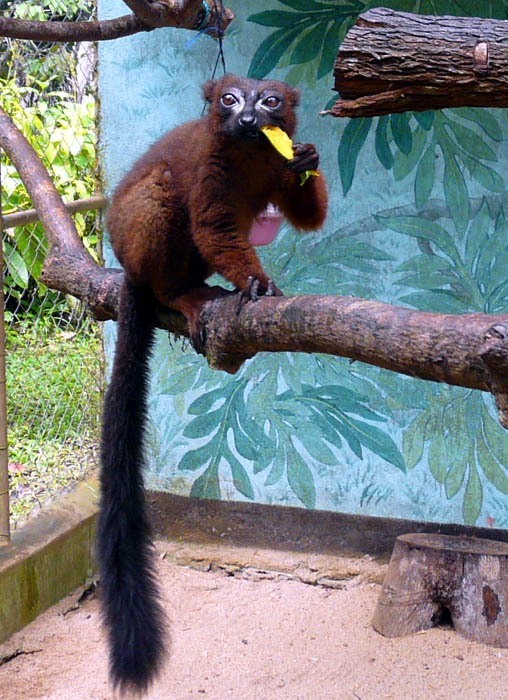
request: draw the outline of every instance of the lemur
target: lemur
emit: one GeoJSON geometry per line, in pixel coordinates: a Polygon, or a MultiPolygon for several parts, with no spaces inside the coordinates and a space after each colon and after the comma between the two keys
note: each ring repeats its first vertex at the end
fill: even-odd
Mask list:
{"type": "Polygon", "coordinates": [[[215,271],[236,286],[243,304],[264,295],[283,294],[264,271],[248,236],[255,218],[272,202],[298,230],[315,230],[323,224],[327,208],[327,190],[324,176],[308,178],[302,185],[301,173],[318,168],[319,156],[313,144],[295,144],[293,158],[285,161],[259,129],[267,125],[277,126],[292,137],[296,127],[295,109],[299,101],[299,92],[283,82],[251,79],[228,75],[202,86],[209,112],[200,119],[183,124],[164,135],[134,165],[115,190],[105,222],[113,249],[125,271],[118,308],[118,331],[113,369],[104,405],[101,451],[101,494],[97,539],[103,617],[109,638],[111,680],[118,687],[143,692],[161,668],[166,640],[166,625],[155,576],[153,550],[146,513],[142,472],[144,467],[143,440],[146,418],[149,363],[155,332],[157,303],[185,314],[194,346],[200,345],[199,314],[203,303],[218,293],[204,282],[215,271]]]}

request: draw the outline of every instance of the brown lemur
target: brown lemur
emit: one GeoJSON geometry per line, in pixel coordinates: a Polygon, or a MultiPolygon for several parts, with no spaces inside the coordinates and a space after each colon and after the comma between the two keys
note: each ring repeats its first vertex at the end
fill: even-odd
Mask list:
{"type": "Polygon", "coordinates": [[[144,466],[143,439],[146,419],[149,360],[154,339],[157,303],[186,315],[192,339],[197,346],[200,342],[199,313],[203,302],[217,294],[204,281],[216,271],[238,288],[242,304],[264,295],[282,295],[263,269],[248,236],[255,218],[272,202],[297,229],[314,230],[322,226],[328,206],[325,177],[310,177],[302,184],[301,173],[318,168],[319,156],[313,144],[294,144],[294,157],[287,161],[274,148],[259,128],[269,125],[277,126],[292,137],[296,126],[295,109],[299,101],[299,92],[282,82],[225,75],[221,80],[207,82],[202,88],[209,110],[201,119],[178,126],[160,139],[140,158],[116,188],[106,219],[113,250],[126,271],[120,294],[115,358],[104,407],[101,453],[101,496],[97,540],[103,617],[109,637],[111,680],[116,686],[144,692],[160,669],[164,654],[166,626],[155,577],[153,552],[145,506],[142,471],[144,466]]]}

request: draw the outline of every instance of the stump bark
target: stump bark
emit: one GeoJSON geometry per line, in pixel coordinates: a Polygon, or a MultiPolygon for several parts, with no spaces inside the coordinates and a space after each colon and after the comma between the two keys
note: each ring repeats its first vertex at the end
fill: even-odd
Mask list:
{"type": "Polygon", "coordinates": [[[397,538],[386,576],[372,621],[375,630],[388,637],[403,636],[433,627],[446,620],[451,620],[455,630],[466,638],[499,647],[508,647],[508,543],[484,539],[424,534],[406,534],[397,538]]]}

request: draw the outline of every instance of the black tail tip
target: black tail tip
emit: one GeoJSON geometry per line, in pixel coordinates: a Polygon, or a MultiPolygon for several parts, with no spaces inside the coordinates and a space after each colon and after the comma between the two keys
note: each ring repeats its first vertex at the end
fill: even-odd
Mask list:
{"type": "Polygon", "coordinates": [[[129,659],[122,655],[121,658],[111,658],[110,667],[110,678],[113,688],[118,691],[121,697],[139,697],[145,694],[160,674],[164,653],[162,645],[154,654],[148,656],[142,650],[133,658],[129,659]]]}

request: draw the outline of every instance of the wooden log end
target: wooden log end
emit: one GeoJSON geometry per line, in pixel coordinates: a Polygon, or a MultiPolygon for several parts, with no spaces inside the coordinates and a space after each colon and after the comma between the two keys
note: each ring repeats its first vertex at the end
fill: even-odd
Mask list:
{"type": "Polygon", "coordinates": [[[466,638],[499,647],[508,647],[508,543],[477,538],[422,534],[406,534],[397,538],[385,579],[372,621],[373,628],[385,636],[392,637],[403,636],[433,627],[448,618],[456,631],[466,638]]]}

